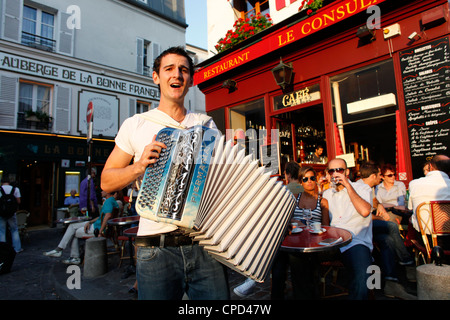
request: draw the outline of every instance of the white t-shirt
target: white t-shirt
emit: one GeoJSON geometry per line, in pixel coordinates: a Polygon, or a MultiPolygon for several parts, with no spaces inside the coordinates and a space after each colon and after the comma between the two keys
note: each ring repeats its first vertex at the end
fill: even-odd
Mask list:
{"type": "MultiPolygon", "coordinates": [[[[351,201],[346,188],[338,192],[331,188],[324,191],[323,198],[328,199],[329,209],[329,213],[331,221],[330,225],[348,230],[352,233],[352,241],[347,245],[341,248],[341,253],[355,245],[362,244],[366,246],[371,250],[373,249],[372,236],[372,218],[370,214],[366,217],[361,216],[357,211],[351,201]]],[[[358,195],[372,206],[372,192],[370,187],[361,180],[361,182],[350,183],[358,195]]]]}
{"type": "MultiPolygon", "coordinates": [[[[202,114],[187,111],[185,118],[180,124],[163,112],[156,109],[141,114],[137,114],[125,120],[122,125],[115,139],[116,144],[120,149],[135,157],[134,162],[139,160],[145,147],[152,142],[154,136],[162,129],[168,126],[163,124],[165,123],[188,128],[200,124],[210,128],[217,128],[213,120],[202,114]],[[154,121],[147,120],[150,118],[154,119],[154,121]]],[[[142,217],[141,216],[137,236],[161,234],[173,231],[177,229],[176,225],[157,222],[142,217]]]]}
{"type": "MultiPolygon", "coordinates": [[[[10,185],[4,185],[0,186],[2,187],[6,195],[10,194],[11,191],[13,187],[10,185]]],[[[15,187],[14,194],[14,195],[16,198],[20,198],[21,196],[21,195],[20,191],[18,187],[15,187]]],[[[0,193],[0,198],[2,195],[0,191],[0,193]]]]}

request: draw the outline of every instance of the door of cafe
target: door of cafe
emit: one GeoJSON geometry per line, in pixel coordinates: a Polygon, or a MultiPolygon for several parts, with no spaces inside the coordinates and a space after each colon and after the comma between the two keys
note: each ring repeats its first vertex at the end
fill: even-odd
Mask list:
{"type": "Polygon", "coordinates": [[[30,215],[27,222],[29,226],[44,225],[52,225],[52,199],[53,179],[54,175],[53,168],[54,167],[53,162],[38,161],[30,160],[31,161],[22,160],[19,167],[19,185],[21,193],[21,203],[20,208],[29,211],[30,215]]]}

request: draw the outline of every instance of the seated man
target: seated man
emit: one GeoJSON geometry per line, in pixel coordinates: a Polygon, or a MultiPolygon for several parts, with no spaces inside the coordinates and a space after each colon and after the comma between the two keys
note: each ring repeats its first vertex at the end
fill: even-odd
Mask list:
{"type": "Polygon", "coordinates": [[[78,241],[78,238],[89,237],[95,236],[94,235],[95,228],[99,230],[99,235],[102,235],[107,226],[107,221],[111,218],[114,208],[119,208],[116,200],[117,192],[109,193],[102,191],[102,197],[106,198],[101,210],[100,216],[96,217],[89,221],[70,224],[65,233],[57,248],[53,250],[44,253],[44,255],[52,257],[59,257],[62,255],[62,251],[66,248],[69,242],[72,240],[70,257],[62,262],[64,263],[69,264],[81,264],[78,241]]]}
{"type": "Polygon", "coordinates": [[[323,192],[323,198],[328,199],[329,209],[329,213],[331,221],[330,225],[348,230],[352,233],[352,241],[344,247],[340,248],[342,260],[346,270],[350,273],[349,282],[349,299],[368,299],[368,290],[367,283],[368,275],[367,271],[372,261],[371,252],[373,248],[372,239],[372,223],[371,212],[372,196],[371,189],[368,185],[359,183],[353,183],[347,179],[349,172],[345,160],[336,158],[332,160],[328,164],[328,170],[331,187],[323,192]]]}
{"type": "Polygon", "coordinates": [[[78,216],[79,210],[79,201],[80,203],[79,197],[75,196],[77,192],[74,188],[70,192],[70,196],[66,197],[64,201],[64,206],[67,206],[68,208],[70,217],[74,217],[78,216]]]}
{"type": "MultiPolygon", "coordinates": [[[[413,210],[413,214],[411,217],[411,221],[412,225],[416,231],[416,239],[422,239],[418,222],[416,210],[421,203],[429,201],[444,200],[450,200],[450,181],[448,173],[450,165],[450,157],[443,155],[435,155],[430,162],[429,167],[429,171],[425,177],[413,180],[409,184],[410,197],[409,195],[408,209],[413,210]]],[[[442,248],[450,248],[450,237],[438,237],[438,243],[442,248]]],[[[427,217],[421,217],[426,221],[428,220],[429,228],[431,228],[431,221],[427,219],[427,217]]]]}
{"type": "MultiPolygon", "coordinates": [[[[398,255],[400,264],[412,264],[413,261],[404,245],[403,240],[400,235],[398,225],[394,222],[388,221],[389,217],[384,210],[384,208],[381,204],[377,204],[383,212],[379,214],[379,209],[373,211],[373,240],[377,245],[380,251],[381,257],[381,268],[383,272],[385,280],[384,292],[386,296],[395,297],[407,300],[413,300],[417,298],[409,294],[399,282],[396,261],[396,252],[398,255]]],[[[372,162],[362,163],[359,170],[361,177],[355,184],[366,184],[373,190],[375,186],[379,185],[381,181],[381,174],[379,166],[372,162]]],[[[374,197],[373,204],[377,203],[375,196],[374,197]]]]}
{"type": "Polygon", "coordinates": [[[74,189],[73,188],[70,192],[70,196],[66,197],[64,201],[64,205],[66,206],[79,205],[79,197],[76,196],[77,191],[74,189]]]}

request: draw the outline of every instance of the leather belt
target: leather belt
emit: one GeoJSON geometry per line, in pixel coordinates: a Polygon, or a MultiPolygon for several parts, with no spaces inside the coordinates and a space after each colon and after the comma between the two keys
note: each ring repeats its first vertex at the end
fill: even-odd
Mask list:
{"type": "Polygon", "coordinates": [[[175,234],[170,233],[154,236],[140,236],[136,237],[135,241],[135,245],[139,247],[177,247],[185,245],[192,245],[194,242],[192,238],[188,236],[180,234],[175,234]]]}

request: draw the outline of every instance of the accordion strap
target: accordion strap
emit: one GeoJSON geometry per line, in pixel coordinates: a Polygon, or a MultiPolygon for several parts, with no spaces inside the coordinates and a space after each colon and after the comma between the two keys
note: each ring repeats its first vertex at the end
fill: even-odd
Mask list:
{"type": "MultiPolygon", "coordinates": [[[[166,127],[169,127],[179,129],[186,129],[187,127],[179,123],[173,119],[165,113],[157,109],[153,109],[145,113],[139,114],[140,117],[144,119],[166,127]]],[[[197,124],[205,125],[209,121],[211,120],[211,117],[203,114],[194,114],[197,118],[196,120],[197,124]]]]}

